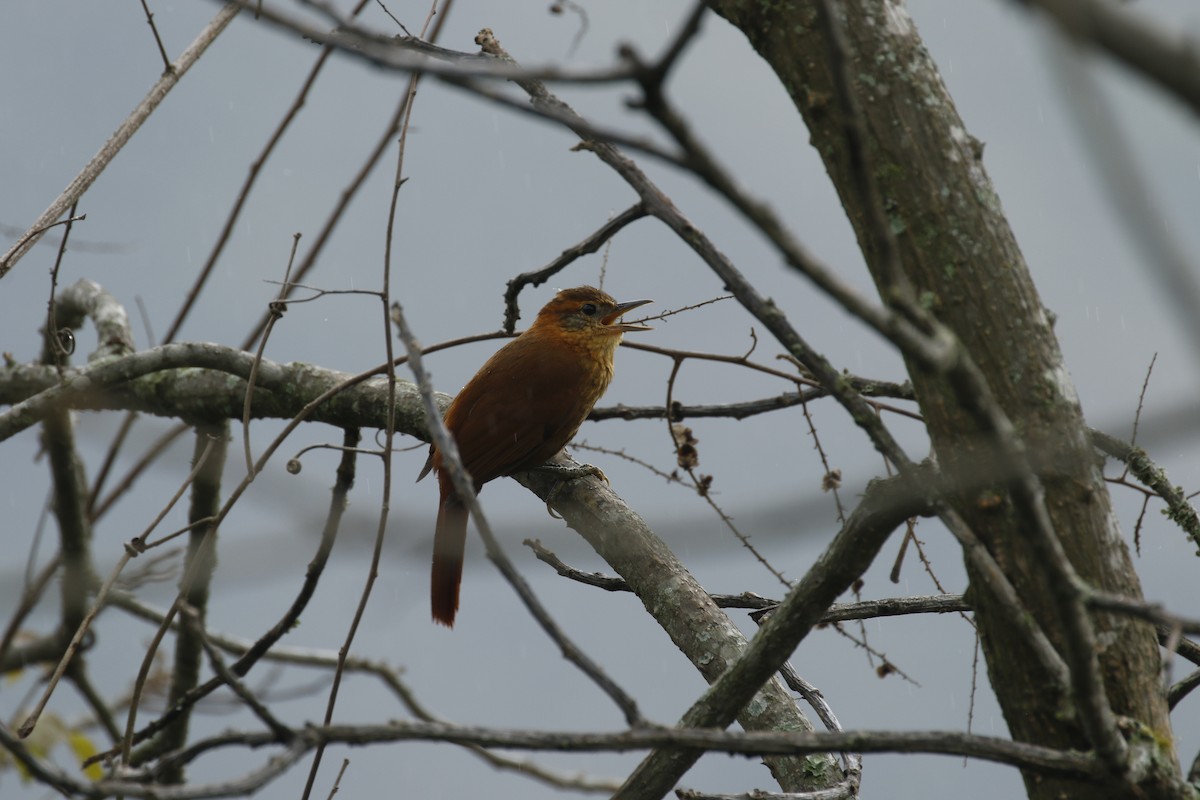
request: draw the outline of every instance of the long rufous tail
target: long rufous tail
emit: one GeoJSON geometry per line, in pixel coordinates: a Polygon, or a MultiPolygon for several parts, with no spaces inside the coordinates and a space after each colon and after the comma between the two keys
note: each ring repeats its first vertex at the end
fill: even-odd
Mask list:
{"type": "Polygon", "coordinates": [[[433,621],[452,628],[459,604],[459,596],[465,549],[468,511],[455,492],[448,479],[439,474],[441,489],[441,499],[437,516],[432,563],[431,588],[431,607],[433,621]]]}

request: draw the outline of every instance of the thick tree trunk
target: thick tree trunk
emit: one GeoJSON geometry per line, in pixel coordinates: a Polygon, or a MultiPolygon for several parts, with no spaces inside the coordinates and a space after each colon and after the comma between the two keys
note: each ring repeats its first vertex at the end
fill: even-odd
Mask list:
{"type": "MultiPolygon", "coordinates": [[[[1038,461],[1054,465],[1041,476],[1053,525],[1077,573],[1092,586],[1133,597],[1142,595],[1049,320],[981,162],[982,148],[967,132],[903,5],[890,0],[845,0],[837,3],[850,47],[849,79],[864,117],[871,173],[892,230],[897,234],[901,266],[923,304],[957,334],[988,380],[997,399],[1038,461]]],[[[764,4],[711,0],[710,7],[744,32],[760,55],[772,66],[802,114],[851,219],[877,284],[884,287],[883,269],[864,222],[866,201],[855,192],[830,66],[830,43],[821,33],[816,2],[764,4]]],[[[996,612],[995,599],[979,588],[973,598],[991,680],[1014,739],[1060,748],[1091,749],[1068,697],[1057,696],[1023,638],[996,612]]],[[[1159,777],[1178,775],[1167,709],[1160,682],[1159,655],[1153,628],[1128,617],[1094,616],[1105,688],[1114,713],[1135,719],[1158,745],[1159,777]]],[[[1003,568],[1026,605],[1061,653],[1063,640],[1045,570],[1008,503],[981,502],[975,493],[953,503],[1003,568]]],[[[950,474],[960,474],[988,458],[976,425],[941,376],[909,369],[939,462],[950,474]]],[[[1025,773],[1030,798],[1124,798],[1126,792],[1025,773]]]]}

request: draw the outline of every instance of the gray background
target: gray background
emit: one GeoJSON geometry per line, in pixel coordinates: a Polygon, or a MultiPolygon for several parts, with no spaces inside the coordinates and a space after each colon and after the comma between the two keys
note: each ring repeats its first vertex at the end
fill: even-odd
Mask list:
{"type": "MultiPolygon", "coordinates": [[[[1107,195],[1084,145],[1089,136],[1044,50],[1063,45],[1035,18],[1007,3],[922,0],[907,5],[971,132],[986,144],[985,161],[1056,327],[1090,424],[1128,438],[1143,375],[1158,353],[1140,437],[1174,481],[1193,491],[1199,484],[1196,358],[1107,195]]],[[[563,131],[426,80],[417,99],[399,211],[392,286],[424,344],[499,327],[503,286],[516,273],[539,267],[634,201],[629,189],[563,131]]],[[[242,15],[232,24],[83,199],[60,283],[93,278],[128,306],[141,344],[146,341],[134,298],[141,296],[160,337],[212,246],[251,163],[293,98],[318,49],[242,15]]],[[[427,564],[436,493],[433,482],[411,484],[425,456],[423,448],[397,456],[385,562],[354,650],[394,663],[431,711],[462,724],[618,730],[622,718],[595,688],[564,662],[471,540],[459,622],[452,634],[427,620],[427,564]]],[[[162,65],[138,4],[7,2],[0,19],[0,225],[10,243],[57,195],[158,78],[162,65]]],[[[298,120],[266,166],[218,268],[180,338],[237,345],[275,293],[295,231],[303,253],[395,107],[405,80],[340,57],[325,70],[298,120]]],[[[866,294],[874,295],[848,225],[803,126],[781,87],[736,31],[711,16],[668,87],[699,133],[750,191],[770,202],[805,245],[866,294]]],[[[630,596],[607,594],[560,580],[518,544],[535,536],[577,567],[602,570],[605,565],[515,483],[495,482],[482,496],[492,522],[556,619],[660,722],[673,723],[703,689],[703,682],[630,596]]],[[[948,617],[871,622],[869,640],[914,680],[878,679],[863,652],[828,630],[809,636],[792,660],[823,691],[847,729],[963,729],[970,702],[973,639],[965,622],[948,617]]],[[[714,474],[717,500],[777,568],[798,579],[837,529],[834,501],[818,489],[822,470],[800,411],[742,421],[696,421],[702,472],[714,474]]],[[[260,478],[224,526],[209,626],[254,637],[290,603],[319,535],[335,456],[317,451],[294,478],[278,463],[260,478]]],[[[837,367],[884,380],[904,378],[897,353],[787,270],[762,240],[696,182],[639,156],[650,175],[837,367]]],[[[488,26],[524,64],[608,65],[619,41],[656,53],[688,11],[685,3],[587,3],[589,27],[576,51],[577,16],[547,14],[546,4],[459,1],[441,43],[468,52],[477,29],[488,26]]],[[[1160,208],[1162,229],[1193,256],[1200,251],[1200,139],[1191,113],[1104,59],[1089,59],[1160,208]]],[[[784,593],[695,495],[610,456],[587,454],[712,592],[784,593]]],[[[463,796],[484,786],[492,796],[536,798],[558,793],[443,745],[406,744],[330,753],[317,791],[326,792],[343,754],[352,758],[341,789],[349,795],[463,796]]],[[[265,356],[355,372],[385,359],[377,300],[350,296],[291,306],[265,356]]],[[[643,220],[622,232],[609,251],[606,288],[621,299],[653,298],[659,311],[719,296],[720,282],[660,225],[643,220]]],[[[380,469],[363,458],[346,528],[320,590],[288,644],[335,650],[341,642],[365,575],[380,497],[380,469]]],[[[867,756],[863,796],[869,798],[1014,797],[1023,791],[1014,769],[944,757],[867,756]]],[[[329,289],[378,287],[394,155],[389,153],[352,205],[308,282],[329,289]]],[[[48,485],[35,431],[27,431],[2,449],[0,612],[12,608],[48,485]]],[[[55,248],[42,243],[0,284],[0,347],[21,361],[36,358],[55,248]]],[[[1193,547],[1151,505],[1137,562],[1148,597],[1195,616],[1193,547]]],[[[99,526],[96,548],[105,568],[187,473],[191,444],[178,445],[99,526]]],[[[660,322],[640,340],[663,346],[740,355],[749,347],[752,321],[729,301],[660,322]]],[[[102,619],[91,663],[105,692],[126,692],[150,631],[111,612],[102,619]]],[[[768,396],[789,386],[731,366],[689,362],[676,385],[678,400],[709,403],[768,396]]],[[[813,408],[823,444],[845,476],[845,502],[883,468],[863,436],[828,401],[813,408]]],[[[672,469],[670,442],[661,422],[587,424],[579,437],[672,469]]],[[[604,405],[662,403],[670,361],[626,349],[604,405]]],[[[597,122],[650,136],[654,129],[622,104],[633,90],[563,87],[562,97],[597,122]]],[[[708,755],[682,784],[717,792],[771,787],[764,768],[744,759],[708,755]]],[[[342,723],[403,718],[404,710],[371,680],[350,678],[335,715],[342,723]]],[[[219,6],[151,3],[169,55],[179,54],[219,6]]],[[[495,347],[482,343],[430,357],[436,387],[453,393],[495,347]]],[[[894,543],[866,577],[865,598],[935,590],[911,555],[899,587],[887,581],[894,543]]],[[[964,587],[958,551],[941,529],[927,521],[919,530],[941,580],[953,592],[964,587]]],[[[524,322],[558,288],[597,281],[601,259],[592,256],[523,298],[524,322]]],[[[619,777],[641,756],[535,756],[541,764],[619,777]]],[[[1183,36],[1200,34],[1200,12],[1184,0],[1135,4],[1183,36]]],[[[119,416],[80,415],[79,443],[93,474],[119,416]]],[[[198,781],[236,774],[263,758],[254,753],[203,760],[190,771],[198,781]]],[[[973,730],[1003,736],[1007,732],[981,670],[973,730]]],[[[1180,754],[1190,762],[1200,739],[1191,698],[1175,714],[1180,754]]],[[[278,706],[289,722],[320,718],[320,693],[278,706]]],[[[257,723],[228,714],[230,701],[197,720],[198,732],[257,723]]],[[[926,452],[918,425],[892,416],[889,421],[915,458],[926,452]]],[[[341,436],[321,426],[305,426],[280,454],[341,436]]],[[[1140,496],[1118,488],[1113,492],[1127,532],[1140,512],[1140,496]]],[[[296,796],[307,769],[297,767],[262,796],[296,796]]],[[[0,689],[0,713],[10,718],[31,676],[0,689]]],[[[415,32],[426,5],[394,3],[389,7],[415,32]]],[[[82,710],[69,690],[60,689],[51,708],[69,718],[82,710]]],[[[143,447],[170,423],[147,419],[132,439],[143,447]]],[[[285,673],[276,688],[306,684],[312,674],[285,673]]],[[[391,33],[391,23],[372,6],[364,20],[391,33]]],[[[778,349],[763,339],[754,358],[771,364],[778,349]]],[[[149,590],[161,606],[173,596],[169,582],[149,590]]],[[[254,423],[260,447],[280,424],[254,423]]],[[[11,771],[0,775],[5,795],[20,787],[11,771]]],[[[241,459],[233,456],[226,482],[241,479],[241,459]]],[[[32,624],[53,625],[52,606],[32,624]]]]}

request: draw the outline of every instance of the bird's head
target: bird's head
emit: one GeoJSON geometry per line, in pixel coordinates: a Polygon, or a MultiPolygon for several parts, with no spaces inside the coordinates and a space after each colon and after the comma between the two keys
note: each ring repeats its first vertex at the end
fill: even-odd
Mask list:
{"type": "Polygon", "coordinates": [[[538,314],[534,326],[549,326],[564,333],[589,336],[601,335],[605,336],[612,335],[619,339],[622,332],[650,330],[648,326],[621,321],[622,314],[653,301],[642,300],[619,303],[606,293],[593,287],[585,286],[560,291],[538,314]]]}

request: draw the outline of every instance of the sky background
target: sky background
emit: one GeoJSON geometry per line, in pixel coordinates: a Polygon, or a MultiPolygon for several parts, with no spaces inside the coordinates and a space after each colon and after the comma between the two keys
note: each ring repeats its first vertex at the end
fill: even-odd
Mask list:
{"type": "MultiPolygon", "coordinates": [[[[1049,310],[1090,425],[1128,439],[1145,372],[1157,353],[1138,440],[1186,491],[1200,487],[1198,358],[1113,203],[1088,144],[1096,137],[1048,50],[1065,46],[1036,16],[1002,0],[915,0],[907,6],[971,133],[986,144],[984,162],[1049,310]]],[[[417,97],[398,213],[391,286],[423,344],[499,328],[505,283],[516,274],[541,267],[635,201],[630,189],[563,130],[429,81],[417,97]]],[[[83,199],[59,285],[95,279],[128,307],[139,346],[162,336],[214,244],[240,186],[320,51],[316,46],[242,15],[216,41],[83,199]]],[[[580,730],[620,728],[618,711],[557,653],[471,539],[458,625],[449,633],[428,620],[428,556],[437,499],[433,481],[412,485],[426,455],[419,449],[397,455],[384,564],[354,650],[396,665],[433,713],[464,724],[580,730]]],[[[58,195],[157,79],[163,66],[137,3],[7,2],[0,18],[0,229],[7,247],[58,195]]],[[[238,345],[276,293],[296,231],[302,257],[396,107],[407,80],[340,56],[330,63],[256,185],[214,276],[178,338],[238,345]]],[[[854,237],[801,120],[777,81],[736,30],[712,15],[673,74],[667,89],[709,147],[752,193],[770,203],[800,241],[848,282],[875,296],[854,237]]],[[[489,484],[483,504],[513,558],[564,628],[638,700],[650,720],[673,724],[705,685],[633,598],[567,583],[532,558],[519,541],[535,536],[575,567],[606,569],[590,549],[513,482],[489,484]]],[[[911,678],[878,679],[864,653],[829,630],[809,636],[791,662],[824,692],[846,729],[965,729],[971,702],[972,635],[966,623],[952,618],[896,618],[868,623],[869,640],[911,678]]],[[[795,409],[742,421],[697,420],[702,472],[713,474],[716,500],[788,579],[799,579],[838,528],[803,414],[795,409]]],[[[306,424],[224,524],[209,626],[234,635],[254,637],[290,603],[316,546],[336,458],[327,451],[308,454],[300,476],[287,475],[282,463],[307,443],[341,441],[335,430],[306,424]]],[[[837,368],[874,379],[904,379],[896,352],[785,267],[764,241],[698,182],[642,156],[634,156],[674,201],[837,368]]],[[[488,26],[521,63],[603,68],[623,41],[652,56],[673,36],[688,3],[586,2],[587,31],[574,13],[550,14],[546,4],[458,0],[441,35],[443,46],[473,53],[475,32],[488,26]]],[[[1194,261],[1200,251],[1200,136],[1193,113],[1104,58],[1082,59],[1100,86],[1157,207],[1160,229],[1194,261]]],[[[709,590],[781,596],[785,588],[754,561],[696,495],[612,456],[585,452],[709,590]]],[[[357,797],[395,787],[409,796],[551,797],[559,792],[489,767],[451,745],[407,744],[327,754],[325,792],[343,755],[352,759],[341,789],[357,797]]],[[[378,300],[350,294],[289,306],[264,355],[355,373],[385,360],[378,300]]],[[[722,285],[688,249],[653,220],[627,227],[608,248],[605,288],[620,299],[653,298],[653,313],[719,297],[722,285]]],[[[379,510],[381,470],[364,457],[346,525],[322,585],[288,645],[337,650],[359,597],[379,510]]],[[[867,756],[863,798],[1009,798],[1023,791],[1015,770],[945,757],[867,756]]],[[[337,228],[307,283],[327,289],[379,288],[395,150],[384,157],[337,228]]],[[[1,455],[0,616],[14,605],[49,483],[34,429],[6,442],[1,455]]],[[[21,362],[36,359],[55,251],[48,236],[0,284],[0,348],[21,362]]],[[[1196,617],[1194,547],[1151,506],[1136,562],[1147,596],[1196,617]]],[[[97,527],[96,554],[105,570],[187,474],[192,443],[183,441],[97,527]]],[[[740,355],[751,347],[753,321],[729,300],[664,320],[638,339],[659,346],[740,355]]],[[[790,385],[734,366],[688,362],[675,385],[683,403],[718,403],[772,396],[790,385]]],[[[844,476],[846,504],[883,468],[867,441],[829,400],[812,408],[822,444],[844,476]]],[[[126,692],[150,629],[106,613],[90,663],[106,692],[126,692]]],[[[671,469],[674,457],[663,422],[586,424],[578,438],[671,469]]],[[[662,404],[670,360],[624,349],[605,404],[662,404]]],[[[633,89],[570,86],[558,93],[587,119],[639,135],[658,133],[625,103],[633,89]]],[[[744,759],[707,755],[681,785],[728,793],[773,785],[762,766],[744,759]]],[[[168,54],[180,53],[220,7],[213,2],[150,3],[168,54]]],[[[339,700],[336,721],[382,721],[407,715],[376,683],[354,677],[339,700]]],[[[866,577],[864,598],[933,593],[936,587],[910,556],[899,587],[887,580],[898,536],[866,577]]],[[[437,389],[455,392],[496,347],[484,342],[428,358],[437,389]]],[[[959,551],[940,526],[924,521],[919,530],[940,580],[952,592],[965,588],[959,551]]],[[[1183,36],[1200,37],[1200,10],[1186,0],[1134,3],[1134,9],[1183,36]]],[[[555,290],[600,279],[599,254],[522,296],[523,326],[555,290]]],[[[641,757],[536,755],[544,765],[618,779],[641,757]]],[[[93,476],[120,415],[80,415],[79,446],[93,476]]],[[[974,707],[975,732],[1007,734],[982,671],[974,707]]],[[[1189,763],[1200,744],[1200,726],[1190,697],[1175,714],[1181,757],[1189,763]]],[[[207,781],[250,768],[263,754],[202,760],[191,776],[207,781]]],[[[170,422],[143,420],[119,463],[125,469],[170,422]]],[[[892,415],[887,421],[915,459],[928,451],[919,426],[892,415]]],[[[321,693],[279,705],[288,722],[320,717],[321,693]]],[[[195,723],[200,732],[256,723],[213,707],[195,723]]],[[[1141,509],[1140,496],[1117,487],[1113,499],[1129,533],[1141,509]]],[[[297,796],[308,769],[296,767],[262,796],[297,796]]],[[[415,33],[428,8],[422,2],[388,6],[415,33]]],[[[0,714],[11,715],[24,688],[0,688],[0,714]]],[[[760,330],[756,361],[785,368],[760,330]]],[[[372,4],[364,23],[393,34],[393,23],[372,4]]],[[[81,707],[61,688],[52,707],[68,717],[81,707]]],[[[169,582],[149,588],[149,599],[165,607],[174,595],[169,582]]],[[[283,424],[256,421],[253,432],[261,447],[283,424]]],[[[277,688],[308,685],[314,674],[287,671],[277,688]]],[[[241,458],[231,456],[225,482],[241,479],[241,458]]],[[[0,773],[0,793],[16,790],[16,776],[0,773]]],[[[52,602],[31,624],[53,624],[52,602]]],[[[77,362],[95,345],[84,330],[77,362]]],[[[178,528],[183,508],[162,524],[178,528]]]]}

